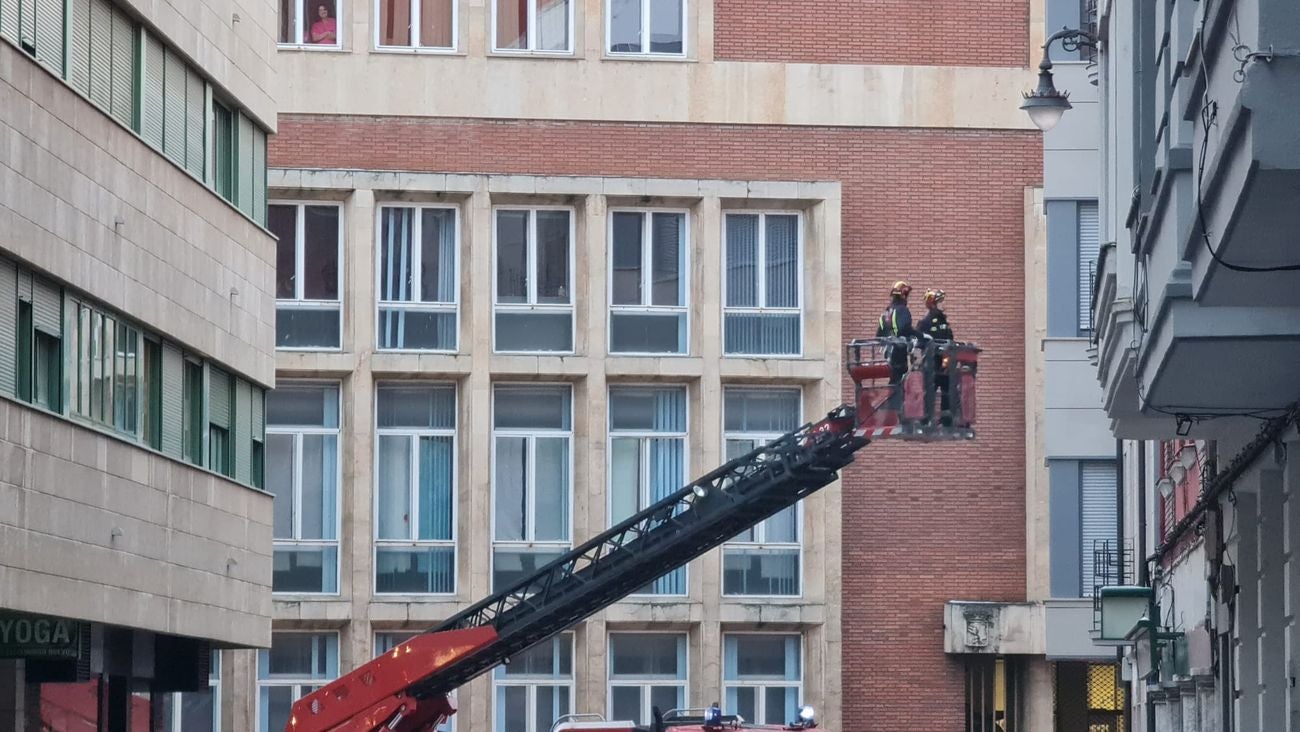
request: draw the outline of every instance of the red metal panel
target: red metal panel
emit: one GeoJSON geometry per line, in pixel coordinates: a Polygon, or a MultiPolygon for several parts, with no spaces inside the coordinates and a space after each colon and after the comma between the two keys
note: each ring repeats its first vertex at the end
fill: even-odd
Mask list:
{"type": "Polygon", "coordinates": [[[384,723],[405,704],[408,715],[426,717],[444,708],[454,712],[449,703],[430,700],[418,702],[402,695],[412,684],[440,669],[481,650],[497,640],[497,632],[490,626],[418,635],[294,703],[286,732],[325,732],[335,730],[371,730],[384,723]]]}

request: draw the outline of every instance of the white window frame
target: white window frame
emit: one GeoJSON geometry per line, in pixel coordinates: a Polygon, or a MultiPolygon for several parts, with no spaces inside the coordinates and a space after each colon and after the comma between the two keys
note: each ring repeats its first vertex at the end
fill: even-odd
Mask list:
{"type": "MultiPolygon", "coordinates": [[[[306,18],[299,17],[294,25],[294,41],[288,42],[281,42],[278,38],[278,26],[276,30],[278,49],[285,49],[321,52],[342,52],[346,50],[344,46],[345,38],[345,23],[343,7],[348,4],[346,0],[334,0],[334,7],[336,26],[336,42],[332,44],[314,44],[306,41],[310,28],[306,18]]],[[[277,19],[280,11],[285,0],[280,0],[280,5],[276,7],[277,19]]],[[[299,3],[303,0],[290,0],[299,3]]]]}
{"type": "MultiPolygon", "coordinates": [[[[796,688],[797,705],[804,699],[804,681],[806,677],[807,645],[804,633],[798,632],[731,631],[722,633],[722,661],[721,665],[722,697],[726,698],[728,689],[734,687],[756,688],[756,703],[759,710],[758,720],[750,720],[757,723],[767,716],[765,690],[769,688],[796,688]],[[738,680],[727,680],[726,656],[727,638],[740,636],[759,636],[786,637],[797,636],[799,640],[799,678],[797,682],[772,679],[738,680]]],[[[736,710],[724,710],[729,714],[736,713],[736,710]]]]}
{"type": "Polygon", "coordinates": [[[306,425],[284,426],[272,426],[267,415],[264,428],[266,444],[270,442],[269,436],[273,434],[287,434],[293,437],[295,468],[292,502],[295,507],[292,530],[294,535],[300,537],[302,533],[302,439],[304,435],[334,435],[337,439],[335,525],[335,540],[273,539],[273,551],[280,548],[315,547],[336,549],[334,592],[273,592],[273,597],[300,596],[338,597],[342,590],[341,578],[342,554],[341,544],[342,526],[342,475],[343,449],[342,434],[343,422],[341,382],[292,380],[277,384],[277,387],[335,387],[338,401],[339,426],[334,428],[306,425]]]}
{"type": "Polygon", "coordinates": [[[610,209],[607,216],[607,261],[607,351],[611,356],[630,357],[682,358],[691,356],[692,325],[690,316],[692,223],[690,210],[678,208],[642,208],[621,207],[610,209]],[[652,300],[653,224],[653,213],[684,215],[682,250],[684,254],[680,275],[682,290],[682,306],[659,306],[651,304],[629,305],[614,305],[614,234],[613,221],[616,213],[633,213],[643,215],[642,228],[643,243],[642,258],[642,292],[647,294],[644,299],[652,300]],[[676,314],[685,315],[684,351],[679,352],[661,352],[613,351],[613,316],[620,313],[676,314]]]}
{"type": "Polygon", "coordinates": [[[376,205],[375,230],[375,349],[385,353],[458,353],[460,349],[461,260],[462,226],[460,207],[455,205],[386,202],[376,205]],[[405,208],[414,210],[412,226],[412,257],[410,265],[412,272],[413,292],[420,291],[422,284],[422,246],[417,245],[422,236],[422,217],[419,213],[425,209],[452,210],[455,230],[455,272],[453,287],[453,302],[449,304],[414,300],[406,301],[382,300],[383,273],[382,269],[383,221],[384,209],[405,208]],[[450,349],[398,348],[380,347],[381,323],[381,312],[383,308],[398,309],[417,312],[451,313],[456,317],[455,341],[450,349]]]}
{"type": "Polygon", "coordinates": [[[528,691],[528,719],[527,728],[533,732],[547,732],[553,723],[542,723],[548,726],[538,727],[539,722],[536,718],[536,707],[537,687],[568,687],[570,714],[576,708],[577,702],[575,698],[577,662],[576,634],[572,631],[566,631],[542,642],[555,644],[566,639],[570,645],[570,673],[567,680],[554,676],[532,675],[519,675],[513,678],[502,679],[497,677],[496,668],[491,671],[491,692],[492,730],[497,729],[500,712],[498,708],[498,689],[506,687],[525,687],[528,691]]]}
{"type": "MultiPolygon", "coordinates": [[[[382,0],[373,0],[373,50],[380,53],[417,54],[436,54],[440,55],[457,54],[459,47],[459,10],[460,0],[451,0],[452,13],[451,18],[451,43],[450,47],[436,46],[421,46],[419,37],[422,15],[422,4],[420,0],[401,0],[411,5],[412,46],[394,45],[382,45],[381,40],[380,25],[382,0]]],[[[459,237],[459,221],[458,223],[458,239],[459,237]]]]}
{"type": "MultiPolygon", "coordinates": [[[[778,600],[783,599],[789,600],[802,598],[804,594],[805,569],[804,534],[804,513],[803,500],[794,503],[795,515],[796,541],[792,543],[782,542],[767,542],[766,537],[767,522],[771,519],[765,519],[754,526],[755,541],[743,541],[733,538],[723,543],[723,556],[720,565],[720,585],[723,598],[758,598],[778,600]],[[727,593],[725,589],[726,553],[729,548],[762,551],[767,549],[786,550],[795,549],[798,553],[798,593],[790,595],[759,595],[727,593]]],[[[766,444],[781,437],[784,433],[740,432],[725,430],[726,420],[725,410],[727,389],[783,391],[797,392],[799,396],[800,414],[797,424],[803,424],[802,416],[804,395],[802,387],[796,386],[787,387],[741,384],[724,384],[723,391],[723,448],[725,457],[727,443],[731,440],[749,440],[761,444],[766,444]]]]}
{"type": "Polygon", "coordinates": [[[343,305],[345,259],[345,234],[344,209],[341,203],[330,201],[292,200],[275,199],[267,201],[268,215],[270,206],[295,206],[295,297],[290,299],[276,299],[277,313],[282,304],[286,304],[297,310],[337,310],[339,314],[338,347],[275,347],[279,351],[302,352],[340,352],[343,345],[344,310],[343,305]],[[302,296],[305,286],[305,206],[337,208],[338,212],[337,257],[337,278],[338,300],[309,300],[302,296]]]}
{"type": "Polygon", "coordinates": [[[567,27],[568,48],[564,50],[538,50],[537,0],[526,0],[528,12],[528,49],[498,48],[497,43],[497,20],[499,0],[490,0],[490,23],[489,32],[491,53],[505,55],[573,56],[575,52],[575,25],[576,5],[583,0],[568,0],[567,27]]]}
{"type": "Polygon", "coordinates": [[[690,14],[689,0],[677,0],[681,3],[682,21],[682,52],[676,53],[654,52],[650,50],[649,36],[651,27],[651,16],[652,0],[640,0],[642,4],[641,24],[642,32],[641,43],[643,50],[635,52],[621,51],[613,51],[612,24],[613,17],[612,0],[603,0],[605,35],[604,51],[606,56],[614,58],[681,60],[687,58],[690,52],[689,40],[690,14]]]}
{"type": "MultiPolygon", "coordinates": [[[[395,636],[404,636],[401,640],[394,643],[394,647],[423,633],[423,631],[399,630],[387,630],[381,629],[373,632],[372,643],[371,655],[373,659],[380,655],[380,636],[384,635],[395,636]]],[[[445,722],[435,728],[435,732],[455,732],[456,726],[456,716],[454,715],[445,722]]],[[[453,690],[447,695],[455,707],[457,700],[457,690],[453,690]]]]}
{"type": "Polygon", "coordinates": [[[804,214],[801,210],[761,209],[723,209],[722,214],[722,313],[721,332],[724,339],[723,358],[799,359],[803,357],[807,339],[805,307],[807,286],[806,275],[806,230],[804,214]],[[798,234],[797,253],[797,267],[799,271],[798,308],[774,308],[761,304],[756,307],[737,307],[727,306],[728,297],[726,248],[728,219],[732,215],[759,215],[756,268],[759,273],[756,285],[759,303],[766,303],[766,218],[771,215],[796,217],[798,234]],[[774,313],[793,314],[797,311],[799,318],[800,347],[798,352],[787,354],[765,354],[731,353],[725,351],[726,317],[730,314],[755,314],[774,313]]]}
{"type": "Polygon", "coordinates": [[[573,547],[575,488],[574,469],[575,457],[573,389],[571,384],[561,383],[504,382],[492,384],[491,442],[490,471],[491,476],[490,501],[490,519],[491,555],[489,579],[495,578],[495,561],[498,548],[521,552],[565,552],[573,547]],[[563,437],[569,440],[567,453],[569,482],[568,490],[568,539],[564,541],[540,541],[535,539],[536,523],[535,495],[536,491],[536,440],[539,436],[548,438],[563,437]],[[526,437],[528,448],[528,482],[526,486],[529,517],[533,517],[533,521],[527,524],[526,537],[523,541],[497,539],[496,528],[497,476],[497,439],[499,437],[526,437]],[[497,388],[519,387],[563,387],[569,391],[570,428],[566,430],[553,428],[497,428],[494,423],[497,403],[497,388]]]}
{"type": "MultiPolygon", "coordinates": [[[[609,464],[606,469],[606,510],[607,526],[613,526],[613,443],[616,438],[633,438],[642,441],[639,446],[642,469],[642,494],[637,499],[647,507],[654,502],[650,494],[649,457],[650,439],[680,439],[683,447],[683,471],[680,487],[684,487],[690,479],[690,442],[689,435],[691,415],[690,395],[688,385],[668,383],[620,383],[607,386],[607,426],[606,453],[609,464]],[[612,395],[622,389],[678,389],[682,391],[686,411],[683,431],[674,432],[655,432],[651,430],[615,430],[612,425],[613,414],[612,395]]],[[[689,562],[679,568],[683,573],[683,593],[673,594],[632,592],[625,598],[652,601],[663,598],[680,598],[690,596],[689,562]]]]}
{"type": "MultiPolygon", "coordinates": [[[[261,653],[257,654],[254,676],[255,685],[254,712],[255,724],[259,732],[263,732],[261,728],[262,697],[261,689],[272,687],[290,687],[294,689],[293,696],[295,701],[338,678],[342,674],[341,641],[339,631],[299,630],[273,630],[273,641],[275,635],[287,635],[291,634],[335,637],[335,654],[339,661],[338,675],[331,679],[302,677],[288,677],[272,679],[261,679],[261,653]]],[[[269,660],[270,649],[265,649],[269,660]]],[[[267,730],[264,732],[277,732],[274,730],[267,730]]]]}
{"type": "Polygon", "coordinates": [[[566,206],[524,205],[518,206],[503,205],[492,207],[492,268],[491,273],[493,306],[491,323],[492,349],[493,354],[511,355],[515,354],[564,356],[576,353],[578,335],[576,321],[575,262],[577,210],[573,207],[566,206]],[[567,276],[566,286],[569,293],[569,303],[565,305],[537,304],[537,211],[565,211],[569,213],[569,224],[567,276]],[[571,349],[564,351],[533,351],[501,350],[497,348],[496,333],[497,315],[502,312],[527,313],[562,313],[567,311],[571,325],[571,349]],[[528,211],[527,258],[528,288],[526,303],[500,303],[498,288],[498,248],[498,218],[501,211],[528,211]]]}
{"type": "MultiPolygon", "coordinates": [[[[690,640],[688,632],[671,630],[611,630],[607,642],[607,700],[607,714],[613,716],[613,686],[636,686],[641,688],[641,716],[644,721],[652,719],[651,689],[655,687],[681,687],[683,691],[682,709],[690,709],[691,699],[690,691],[691,685],[690,640]],[[685,677],[681,679],[661,679],[629,677],[617,679],[613,671],[613,637],[619,635],[637,636],[648,635],[664,635],[684,638],[686,642],[681,647],[684,654],[685,677]]],[[[670,710],[660,710],[666,712],[670,710]]]]}
{"type": "MultiPolygon", "coordinates": [[[[419,482],[419,454],[416,446],[420,437],[450,437],[452,446],[451,521],[451,538],[447,540],[422,540],[413,538],[405,540],[379,539],[379,469],[374,469],[374,519],[372,550],[372,565],[375,569],[373,580],[377,589],[378,554],[381,547],[405,548],[450,547],[453,553],[453,573],[451,590],[445,593],[398,593],[374,591],[375,595],[384,597],[417,595],[421,597],[454,596],[459,587],[458,517],[459,444],[457,438],[459,415],[459,395],[455,384],[444,382],[379,382],[374,389],[374,421],[376,438],[374,442],[374,465],[379,466],[379,436],[405,436],[411,445],[410,467],[412,479],[419,482]],[[444,428],[378,427],[378,392],[386,386],[445,388],[450,387],[453,395],[453,427],[444,428]]],[[[419,520],[419,498],[416,485],[410,485],[410,526],[417,527],[419,520]]]]}

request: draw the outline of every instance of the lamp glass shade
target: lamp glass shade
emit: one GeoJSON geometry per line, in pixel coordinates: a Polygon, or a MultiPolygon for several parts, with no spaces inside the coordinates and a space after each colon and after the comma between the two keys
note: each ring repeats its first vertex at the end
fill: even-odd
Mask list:
{"type": "Polygon", "coordinates": [[[1057,125],[1064,113],[1066,107],[1048,106],[1034,106],[1026,110],[1031,120],[1041,131],[1046,132],[1050,131],[1057,125]]]}
{"type": "Polygon", "coordinates": [[[1187,471],[1181,464],[1182,463],[1175,462],[1168,470],[1169,477],[1176,483],[1181,483],[1184,479],[1186,477],[1187,471]]]}
{"type": "Polygon", "coordinates": [[[1179,462],[1185,469],[1190,470],[1196,465],[1198,455],[1197,448],[1193,445],[1186,445],[1181,448],[1179,455],[1179,462]]]}
{"type": "Polygon", "coordinates": [[[1113,586],[1100,588],[1101,602],[1101,623],[1099,640],[1108,641],[1121,641],[1126,639],[1137,625],[1147,615],[1152,591],[1150,587],[1132,586],[1113,586]]]}
{"type": "Polygon", "coordinates": [[[1174,493],[1174,483],[1169,477],[1159,479],[1157,487],[1161,496],[1167,499],[1174,493]]]}

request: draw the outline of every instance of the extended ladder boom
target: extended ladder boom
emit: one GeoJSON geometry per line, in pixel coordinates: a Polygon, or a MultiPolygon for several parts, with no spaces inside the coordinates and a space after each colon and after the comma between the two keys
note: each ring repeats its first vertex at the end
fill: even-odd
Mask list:
{"type": "Polygon", "coordinates": [[[610,605],[834,481],[867,440],[854,435],[854,409],[839,407],[821,422],[805,426],[724,465],[588,541],[532,574],[295,703],[288,730],[422,730],[451,712],[445,695],[473,678],[610,605]]]}

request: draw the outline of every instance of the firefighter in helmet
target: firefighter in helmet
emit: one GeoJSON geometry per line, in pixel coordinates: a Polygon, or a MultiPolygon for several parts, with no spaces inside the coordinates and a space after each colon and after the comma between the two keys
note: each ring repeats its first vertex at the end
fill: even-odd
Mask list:
{"type": "Polygon", "coordinates": [[[939,391],[942,426],[950,426],[952,421],[950,398],[950,383],[946,360],[947,356],[944,346],[955,340],[948,318],[942,307],[945,297],[944,291],[937,288],[926,290],[924,301],[927,312],[918,325],[918,330],[928,341],[929,347],[935,351],[930,367],[932,375],[926,401],[926,421],[933,422],[934,390],[939,391]]]}
{"type": "MultiPolygon", "coordinates": [[[[891,290],[891,300],[889,305],[880,315],[876,337],[909,339],[914,342],[921,338],[921,334],[914,328],[911,314],[907,304],[911,288],[907,282],[901,280],[895,282],[891,290]]],[[[899,409],[902,404],[902,390],[899,386],[908,369],[908,356],[912,345],[894,344],[886,348],[891,368],[890,384],[896,388],[892,389],[889,405],[891,409],[899,409]]]]}

